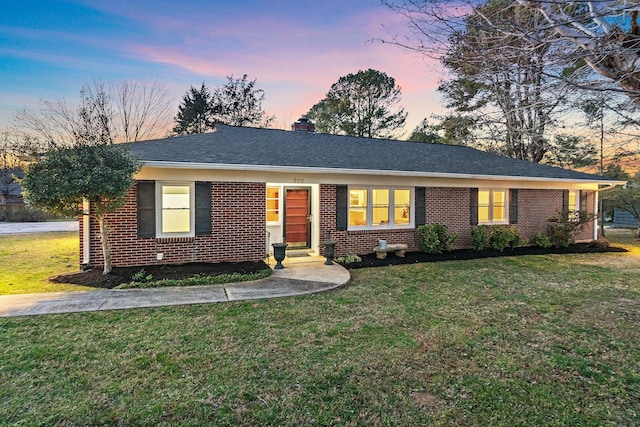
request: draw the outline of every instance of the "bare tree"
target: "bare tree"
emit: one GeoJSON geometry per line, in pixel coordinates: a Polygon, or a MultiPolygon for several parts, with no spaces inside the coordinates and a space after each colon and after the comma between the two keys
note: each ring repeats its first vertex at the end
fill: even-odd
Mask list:
{"type": "Polygon", "coordinates": [[[50,100],[41,100],[39,108],[32,110],[24,110],[16,114],[14,122],[15,127],[34,138],[44,141],[50,147],[57,147],[75,145],[90,145],[120,142],[132,142],[144,139],[166,135],[170,118],[169,110],[171,99],[163,84],[155,82],[147,84],[134,81],[123,81],[107,84],[96,81],[92,84],[81,87],[79,103],[73,104],[64,99],[50,100]]]}
{"type": "MultiPolygon", "coordinates": [[[[569,81],[578,87],[594,90],[620,91],[629,96],[636,104],[640,104],[640,6],[636,0],[561,1],[553,0],[511,0],[503,2],[505,11],[519,6],[531,9],[544,19],[549,30],[541,33],[532,28],[519,26],[516,22],[497,22],[490,16],[482,16],[487,27],[500,30],[504,37],[517,37],[530,40],[540,44],[553,44],[558,50],[558,61],[568,69],[573,68],[571,74],[561,73],[554,76],[569,81]],[[597,79],[594,73],[605,78],[597,79]]],[[[453,2],[445,0],[382,0],[383,3],[406,18],[409,33],[403,35],[391,33],[388,40],[383,40],[439,59],[449,47],[449,35],[464,28],[464,20],[478,5],[495,3],[472,0],[461,0],[453,2]]]]}
{"type": "Polygon", "coordinates": [[[598,74],[608,79],[613,86],[619,86],[636,104],[640,104],[640,26],[639,22],[640,6],[636,0],[596,1],[575,1],[569,2],[516,0],[519,4],[537,11],[544,17],[554,32],[570,43],[575,48],[571,55],[577,65],[581,60],[598,74]]]}
{"type": "Polygon", "coordinates": [[[465,27],[450,34],[450,47],[442,58],[442,62],[450,72],[451,78],[443,82],[439,89],[448,103],[447,107],[455,109],[457,113],[471,117],[483,133],[482,147],[500,147],[501,154],[533,162],[540,162],[551,147],[548,143],[546,134],[554,122],[554,115],[567,99],[567,84],[548,77],[547,73],[555,67],[553,60],[554,51],[551,45],[537,43],[533,40],[504,36],[509,27],[507,21],[534,29],[537,33],[545,33],[546,25],[538,15],[524,8],[505,8],[506,0],[495,0],[486,5],[477,7],[465,20],[465,27]],[[485,21],[487,16],[502,26],[496,28],[487,27],[485,21]]]}
{"type": "Polygon", "coordinates": [[[112,83],[108,85],[111,103],[115,112],[113,123],[118,140],[129,142],[133,142],[163,136],[167,133],[172,120],[171,111],[173,100],[164,84],[158,81],[142,82],[135,80],[125,80],[112,83]]]}

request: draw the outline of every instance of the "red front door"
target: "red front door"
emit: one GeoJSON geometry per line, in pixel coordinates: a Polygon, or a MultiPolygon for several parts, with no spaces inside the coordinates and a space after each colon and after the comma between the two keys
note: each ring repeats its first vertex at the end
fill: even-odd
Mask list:
{"type": "Polygon", "coordinates": [[[306,248],[310,246],[310,213],[309,190],[305,189],[287,189],[285,199],[285,237],[289,247],[299,247],[306,248]]]}

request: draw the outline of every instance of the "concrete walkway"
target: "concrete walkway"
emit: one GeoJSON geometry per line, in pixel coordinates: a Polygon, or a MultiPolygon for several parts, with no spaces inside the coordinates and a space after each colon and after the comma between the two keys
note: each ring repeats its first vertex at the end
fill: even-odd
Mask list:
{"type": "MultiPolygon", "coordinates": [[[[0,317],[4,317],[123,309],[222,302],[282,297],[311,294],[330,290],[346,285],[350,279],[349,271],[337,264],[329,266],[324,265],[324,258],[311,256],[302,258],[287,258],[283,263],[285,269],[275,271],[270,277],[252,282],[234,283],[223,285],[120,290],[101,290],[12,295],[0,296],[0,317]]],[[[271,260],[269,265],[274,266],[275,262],[271,260]]]]}

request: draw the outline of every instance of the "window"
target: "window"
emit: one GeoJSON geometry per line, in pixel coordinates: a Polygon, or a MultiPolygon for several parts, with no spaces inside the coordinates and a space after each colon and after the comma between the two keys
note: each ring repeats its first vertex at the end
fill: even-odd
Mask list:
{"type": "Polygon", "coordinates": [[[349,193],[349,226],[367,226],[367,197],[368,189],[351,189],[349,193]]]}
{"type": "Polygon", "coordinates": [[[478,190],[478,223],[483,224],[496,224],[507,223],[507,190],[499,190],[490,189],[486,190],[478,190]]]}
{"type": "Polygon", "coordinates": [[[280,191],[280,187],[266,187],[266,222],[279,222],[279,205],[280,201],[279,199],[280,191]]]}
{"type": "Polygon", "coordinates": [[[578,221],[580,217],[579,211],[580,209],[580,192],[576,190],[570,190],[568,193],[567,208],[568,214],[568,218],[572,221],[578,221]]]}
{"type": "Polygon", "coordinates": [[[413,223],[412,215],[413,209],[412,207],[413,203],[412,190],[407,188],[381,187],[354,187],[349,189],[348,223],[350,228],[378,228],[411,227],[413,223]]]}
{"type": "Polygon", "coordinates": [[[157,187],[158,215],[158,235],[165,237],[194,236],[194,184],[176,184],[160,183],[157,187]]]}
{"type": "Polygon", "coordinates": [[[373,189],[373,216],[372,225],[377,226],[384,226],[389,224],[389,219],[390,215],[389,208],[389,189],[373,189]]]}
{"type": "Polygon", "coordinates": [[[212,182],[167,183],[152,181],[138,181],[136,185],[137,197],[137,234],[139,238],[185,237],[202,236],[210,235],[212,231],[212,182]]]}
{"type": "Polygon", "coordinates": [[[411,216],[411,191],[408,189],[395,189],[394,192],[394,225],[409,225],[411,216]]]}

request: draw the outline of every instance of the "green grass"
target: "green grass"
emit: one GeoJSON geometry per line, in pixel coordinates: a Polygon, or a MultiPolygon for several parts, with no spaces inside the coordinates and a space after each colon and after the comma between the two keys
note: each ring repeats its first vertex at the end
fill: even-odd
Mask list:
{"type": "Polygon", "coordinates": [[[79,270],[78,251],[78,232],[65,232],[63,233],[49,233],[4,235],[0,236],[0,295],[28,293],[87,290],[92,288],[81,287],[76,285],[65,285],[50,283],[46,279],[51,276],[79,270]]]}
{"type": "Polygon", "coordinates": [[[353,271],[353,282],[344,289],[304,297],[190,306],[0,319],[0,425],[366,425],[505,425],[640,425],[640,246],[630,238],[625,245],[637,252],[589,255],[535,256],[410,265],[353,271]]]}

